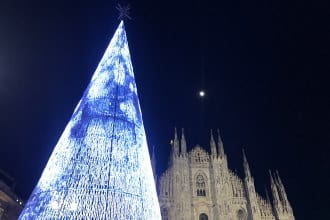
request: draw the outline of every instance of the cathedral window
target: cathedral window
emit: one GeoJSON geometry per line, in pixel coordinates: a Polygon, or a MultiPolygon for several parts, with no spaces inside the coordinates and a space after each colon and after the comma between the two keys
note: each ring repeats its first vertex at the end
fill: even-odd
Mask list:
{"type": "Polygon", "coordinates": [[[199,174],[196,179],[196,184],[197,196],[206,196],[205,183],[204,177],[200,174],[199,174]]]}
{"type": "Polygon", "coordinates": [[[208,216],[204,213],[203,213],[199,215],[199,220],[208,220],[208,216]]]}
{"type": "Polygon", "coordinates": [[[239,211],[238,209],[237,216],[237,220],[245,220],[246,218],[245,219],[245,214],[244,210],[240,209],[239,211]]]}

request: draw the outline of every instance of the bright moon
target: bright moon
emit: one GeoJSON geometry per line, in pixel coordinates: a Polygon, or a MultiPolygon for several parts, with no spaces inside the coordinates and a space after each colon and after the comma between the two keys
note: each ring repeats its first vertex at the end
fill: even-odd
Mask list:
{"type": "Polygon", "coordinates": [[[204,91],[200,91],[199,94],[200,97],[204,97],[205,96],[205,92],[204,91]]]}

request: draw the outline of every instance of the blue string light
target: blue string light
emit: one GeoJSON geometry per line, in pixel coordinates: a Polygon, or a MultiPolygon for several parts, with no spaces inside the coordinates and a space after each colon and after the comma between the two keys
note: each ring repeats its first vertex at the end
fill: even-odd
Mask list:
{"type": "Polygon", "coordinates": [[[133,219],[157,220],[161,219],[157,197],[142,118],[126,35],[122,21],[116,31],[87,88],[77,106],[71,118],[53,151],[38,183],[31,195],[19,219],[25,220],[36,219],[133,219]]]}

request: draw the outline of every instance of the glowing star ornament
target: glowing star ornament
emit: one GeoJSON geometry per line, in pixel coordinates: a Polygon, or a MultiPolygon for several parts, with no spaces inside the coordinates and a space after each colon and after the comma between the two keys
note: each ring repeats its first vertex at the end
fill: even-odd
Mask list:
{"type": "Polygon", "coordinates": [[[161,216],[152,172],[148,149],[131,61],[123,22],[121,22],[114,35],[89,84],[57,144],[54,149],[38,183],[35,188],[19,218],[23,220],[48,219],[78,219],[155,220],[160,220],[161,216]]]}

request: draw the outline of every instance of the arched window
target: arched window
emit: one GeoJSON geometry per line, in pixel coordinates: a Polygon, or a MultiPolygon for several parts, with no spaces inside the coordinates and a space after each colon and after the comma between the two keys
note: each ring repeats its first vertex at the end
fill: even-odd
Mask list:
{"type": "Polygon", "coordinates": [[[199,220],[208,220],[208,216],[204,213],[202,213],[201,215],[200,213],[199,220]]]}
{"type": "Polygon", "coordinates": [[[206,196],[205,183],[204,177],[200,174],[196,177],[196,184],[197,196],[206,196]]]}
{"type": "Polygon", "coordinates": [[[237,220],[245,220],[245,211],[241,209],[240,208],[237,212],[237,220]]]}

